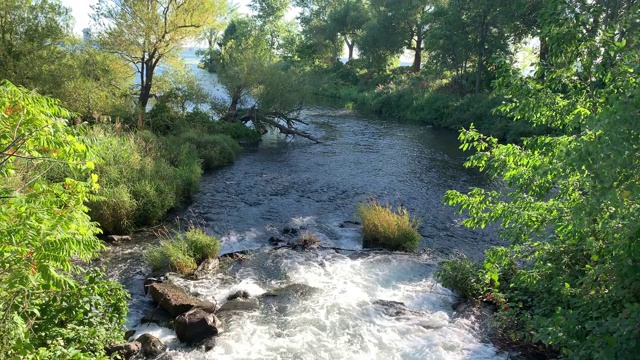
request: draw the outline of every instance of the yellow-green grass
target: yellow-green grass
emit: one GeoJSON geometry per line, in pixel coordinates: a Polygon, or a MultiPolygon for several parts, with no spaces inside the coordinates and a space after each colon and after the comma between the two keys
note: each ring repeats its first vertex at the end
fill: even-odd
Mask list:
{"type": "Polygon", "coordinates": [[[362,223],[363,239],[363,248],[382,247],[390,250],[417,251],[422,238],[417,229],[419,225],[419,220],[414,217],[411,217],[406,209],[399,206],[395,212],[390,205],[383,206],[373,200],[369,202],[360,204],[358,208],[358,215],[361,219],[362,223]]]}

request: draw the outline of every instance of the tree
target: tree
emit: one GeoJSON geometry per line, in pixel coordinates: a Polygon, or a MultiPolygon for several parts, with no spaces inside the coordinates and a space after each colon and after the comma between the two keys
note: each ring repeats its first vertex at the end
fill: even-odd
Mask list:
{"type": "Polygon", "coordinates": [[[414,57],[412,68],[413,72],[419,72],[422,64],[422,55],[425,36],[429,28],[428,16],[434,5],[434,0],[371,0],[371,6],[373,10],[373,23],[367,27],[368,32],[365,36],[365,48],[370,52],[374,52],[380,49],[387,53],[401,54],[404,49],[414,51],[414,57]],[[380,36],[383,31],[385,36],[380,36]]]}
{"type": "Polygon", "coordinates": [[[43,77],[52,76],[47,72],[48,67],[55,64],[57,59],[64,54],[59,44],[64,44],[70,33],[70,11],[55,0],[5,0],[0,3],[0,78],[9,79],[15,83],[32,88],[37,87],[43,77]]]}
{"type": "Polygon", "coordinates": [[[348,60],[353,59],[355,45],[363,30],[364,25],[369,21],[369,14],[363,1],[361,0],[348,0],[338,4],[328,15],[328,26],[330,37],[333,38],[337,35],[342,37],[348,49],[348,60]]]}
{"type": "Polygon", "coordinates": [[[0,325],[3,335],[0,341],[0,353],[8,358],[23,358],[29,356],[36,358],[101,358],[106,344],[120,339],[127,309],[125,292],[118,284],[100,279],[104,276],[96,271],[84,271],[82,262],[90,261],[104,249],[103,243],[94,236],[99,231],[88,215],[86,203],[91,192],[97,188],[97,175],[92,173],[94,165],[91,152],[68,123],[71,114],[55,101],[4,81],[0,85],[0,240],[0,311],[4,320],[0,325]],[[59,179],[50,171],[56,167],[69,168],[82,175],[83,180],[59,179]]]}
{"type": "Polygon", "coordinates": [[[117,54],[135,67],[139,80],[138,106],[142,110],[146,109],[149,100],[153,95],[153,78],[156,70],[161,63],[166,63],[179,52],[181,46],[186,45],[187,41],[195,39],[203,27],[214,24],[221,17],[221,13],[225,8],[227,2],[215,0],[100,0],[93,8],[94,12],[93,19],[101,28],[100,43],[103,48],[117,54]]]}
{"type": "Polygon", "coordinates": [[[549,43],[546,61],[536,65],[546,76],[526,76],[512,71],[504,74],[497,84],[508,100],[501,109],[517,120],[552,128],[551,133],[526,139],[522,145],[500,145],[496,139],[483,136],[472,129],[461,132],[462,147],[478,150],[467,162],[504,181],[503,191],[474,189],[465,194],[454,191],[447,192],[446,201],[469,214],[464,225],[478,227],[497,221],[509,246],[490,250],[481,271],[485,295],[499,304],[500,340],[507,344],[523,344],[554,350],[558,356],[574,359],[626,358],[639,352],[638,329],[640,309],[640,251],[638,219],[640,215],[640,123],[636,120],[640,105],[640,88],[637,77],[640,54],[638,24],[640,8],[636,1],[594,1],[544,1],[540,10],[540,30],[549,43]]]}
{"type": "Polygon", "coordinates": [[[268,42],[268,38],[250,18],[239,18],[230,23],[221,42],[220,61],[216,67],[219,81],[224,86],[229,98],[229,104],[221,115],[223,121],[251,123],[256,130],[262,134],[266,133],[270,128],[275,128],[286,135],[299,135],[318,142],[316,138],[309,134],[296,128],[296,123],[304,123],[297,116],[309,91],[304,77],[289,65],[278,60],[268,42]]]}

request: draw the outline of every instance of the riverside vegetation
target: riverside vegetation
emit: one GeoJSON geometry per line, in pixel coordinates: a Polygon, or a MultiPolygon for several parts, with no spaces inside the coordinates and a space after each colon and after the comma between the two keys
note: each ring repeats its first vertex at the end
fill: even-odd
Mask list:
{"type": "MultiPolygon", "coordinates": [[[[477,228],[498,222],[508,246],[489,249],[481,265],[464,259],[446,261],[437,274],[441,282],[469,299],[494,303],[498,309],[492,320],[492,339],[500,347],[553,357],[580,359],[630,359],[640,351],[639,332],[640,315],[639,178],[638,65],[640,57],[639,5],[636,1],[528,0],[509,1],[353,0],[251,0],[253,15],[237,15],[225,1],[127,1],[99,0],[93,10],[98,32],[86,43],[71,35],[71,13],[57,0],[7,0],[0,3],[0,203],[0,310],[3,316],[0,355],[5,358],[105,358],[104,346],[121,340],[126,311],[127,292],[88,264],[105,246],[95,235],[124,233],[159,222],[170,210],[187,203],[195,195],[202,172],[232,163],[241,149],[239,143],[256,142],[268,129],[321,141],[298,128],[300,111],[312,92],[331,96],[350,106],[401,119],[456,129],[464,127],[460,137],[463,150],[475,150],[468,163],[505,183],[504,191],[476,189],[446,192],[445,201],[467,215],[464,225],[477,228]],[[207,42],[202,65],[217,72],[228,99],[213,102],[180,63],[177,48],[194,37],[207,42]],[[412,54],[412,67],[397,67],[400,53],[412,54]],[[526,42],[537,42],[537,50],[521,59],[526,42]],[[300,9],[296,23],[285,16],[292,4],[300,9]],[[343,45],[348,49],[348,63],[340,63],[343,45]]],[[[413,251],[419,241],[414,220],[405,212],[373,204],[361,206],[366,241],[413,251]],[[398,232],[406,242],[399,244],[384,234],[398,232]],[[385,220],[390,226],[384,229],[376,227],[385,220]]],[[[219,244],[193,229],[173,243],[149,252],[148,259],[159,267],[191,269],[202,253],[215,257],[219,244]],[[170,261],[162,264],[159,254],[168,255],[170,261]]]]}

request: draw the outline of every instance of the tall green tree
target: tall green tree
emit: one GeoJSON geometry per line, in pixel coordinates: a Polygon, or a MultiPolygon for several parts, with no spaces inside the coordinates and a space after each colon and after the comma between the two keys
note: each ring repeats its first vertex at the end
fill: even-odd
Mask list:
{"type": "Polygon", "coordinates": [[[99,41],[102,47],[106,50],[117,54],[136,68],[139,83],[138,102],[140,109],[144,110],[150,98],[154,95],[152,91],[154,75],[160,64],[167,63],[178,54],[182,46],[195,39],[203,27],[214,24],[220,16],[226,2],[217,0],[100,0],[93,8],[94,12],[93,19],[100,27],[99,41]]]}
{"type": "Polygon", "coordinates": [[[629,358],[640,351],[638,328],[640,309],[640,242],[640,227],[637,220],[640,216],[640,124],[637,120],[640,92],[638,81],[640,53],[638,25],[640,18],[640,7],[636,1],[549,1],[543,1],[539,14],[540,30],[548,43],[547,58],[536,67],[546,75],[525,77],[516,72],[504,73],[498,84],[508,99],[502,109],[519,121],[554,128],[553,133],[528,139],[521,145],[503,145],[472,130],[462,131],[463,148],[475,148],[478,152],[470,158],[468,165],[475,166],[504,181],[504,191],[473,189],[465,194],[454,191],[447,192],[446,201],[469,213],[465,225],[478,227],[497,222],[510,246],[489,251],[481,272],[487,297],[499,303],[500,340],[507,344],[520,343],[544,345],[563,357],[574,359],[600,359],[629,358]]]}
{"type": "Polygon", "coordinates": [[[71,19],[70,10],[61,5],[58,0],[7,0],[0,3],[0,77],[31,88],[37,87],[39,81],[47,75],[48,68],[64,55],[60,45],[65,43],[70,33],[71,25],[71,19]]]}
{"type": "Polygon", "coordinates": [[[449,0],[451,1],[437,3],[432,12],[428,17],[431,23],[430,31],[426,36],[426,46],[430,53],[432,63],[445,70],[453,71],[458,75],[469,73],[473,74],[473,88],[475,92],[479,92],[487,87],[487,79],[492,79],[492,74],[496,69],[491,67],[492,57],[509,55],[511,42],[523,37],[521,23],[527,6],[526,1],[503,1],[481,0],[477,1],[461,0],[449,0]]]}
{"type": "Polygon", "coordinates": [[[337,4],[328,15],[328,33],[331,38],[335,38],[337,35],[342,38],[348,50],[348,60],[353,59],[355,46],[357,41],[362,34],[364,26],[369,20],[369,13],[365,3],[361,0],[348,0],[337,4]]]}
{"type": "Polygon", "coordinates": [[[382,51],[387,53],[401,54],[405,49],[415,52],[412,67],[413,72],[419,72],[421,68],[425,37],[429,28],[429,14],[433,9],[435,0],[371,0],[371,6],[373,14],[373,22],[367,28],[367,33],[364,37],[363,51],[370,52],[382,51]]]}

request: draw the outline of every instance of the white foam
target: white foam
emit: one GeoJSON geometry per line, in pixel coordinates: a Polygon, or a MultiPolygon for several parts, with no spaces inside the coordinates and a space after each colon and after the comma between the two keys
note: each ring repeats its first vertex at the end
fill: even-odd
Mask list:
{"type": "MultiPolygon", "coordinates": [[[[287,275],[286,281],[280,279],[277,283],[298,283],[320,288],[319,292],[290,304],[284,304],[283,310],[274,311],[267,307],[259,312],[247,312],[232,321],[218,338],[216,347],[208,353],[180,350],[173,353],[175,359],[442,359],[506,359],[505,355],[499,354],[494,347],[479,340],[472,323],[468,320],[451,318],[451,305],[455,299],[450,291],[440,286],[430,277],[435,266],[427,260],[405,255],[378,255],[357,259],[329,252],[313,254],[282,251],[279,257],[271,257],[269,261],[278,261],[278,265],[287,275]],[[374,302],[379,299],[404,302],[409,312],[397,317],[389,316],[374,302]]],[[[258,275],[251,270],[239,273],[236,281],[213,279],[191,282],[189,287],[207,297],[222,300],[237,290],[244,290],[257,296],[266,290],[255,280],[258,275]]]]}

